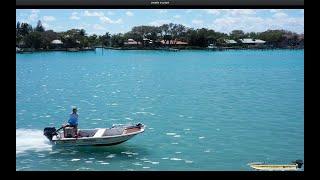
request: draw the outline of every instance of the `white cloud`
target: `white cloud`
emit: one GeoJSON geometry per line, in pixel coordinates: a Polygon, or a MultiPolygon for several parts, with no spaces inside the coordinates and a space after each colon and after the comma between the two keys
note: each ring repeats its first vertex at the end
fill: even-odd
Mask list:
{"type": "Polygon", "coordinates": [[[107,24],[110,23],[111,24],[113,22],[110,18],[103,16],[99,18],[101,19],[100,20],[105,23],[107,24]]]}
{"type": "Polygon", "coordinates": [[[206,9],[201,11],[204,11],[208,14],[217,15],[222,15],[220,14],[224,13],[224,15],[231,16],[239,16],[248,15],[252,15],[256,14],[256,11],[252,9],[206,9]]]}
{"type": "Polygon", "coordinates": [[[275,13],[282,12],[284,10],[278,9],[272,9],[268,11],[272,12],[270,13],[275,13]]]}
{"type": "Polygon", "coordinates": [[[154,21],[149,23],[149,25],[156,26],[161,26],[161,25],[170,23],[170,21],[168,20],[156,20],[154,21]]]}
{"type": "Polygon", "coordinates": [[[192,19],[192,23],[195,24],[200,25],[198,24],[203,24],[203,20],[194,19],[193,21],[192,19]]]}
{"type": "Polygon", "coordinates": [[[257,16],[242,16],[238,17],[230,16],[219,18],[213,21],[211,28],[218,31],[228,33],[232,31],[233,30],[238,29],[242,30],[246,32],[260,32],[265,31],[269,29],[283,29],[292,31],[300,33],[304,31],[304,18],[293,18],[295,17],[290,18],[284,15],[278,15],[277,18],[264,18],[257,16]]]}
{"type": "Polygon", "coordinates": [[[252,15],[256,14],[256,11],[252,9],[234,9],[226,11],[232,15],[236,16],[241,15],[252,15]]]}
{"type": "Polygon", "coordinates": [[[283,18],[268,18],[264,20],[266,21],[265,23],[269,28],[270,29],[283,29],[288,30],[299,33],[303,33],[304,31],[304,18],[302,17],[297,18],[295,17],[287,17],[283,18]]]}
{"type": "Polygon", "coordinates": [[[206,13],[215,15],[219,15],[221,12],[221,10],[211,9],[208,9],[204,10],[206,13]]]}
{"type": "Polygon", "coordinates": [[[69,19],[74,20],[78,20],[81,18],[78,16],[78,12],[73,12],[69,18],[69,19]]]}
{"type": "Polygon", "coordinates": [[[39,13],[40,11],[36,9],[32,9],[31,12],[34,13],[39,13]]]}
{"type": "Polygon", "coordinates": [[[88,29],[89,24],[77,24],[77,25],[73,27],[76,29],[86,29],[84,30],[88,29]]]}
{"type": "Polygon", "coordinates": [[[55,26],[55,31],[59,31],[57,32],[61,31],[60,32],[65,30],[65,27],[61,26],[55,26]]]}
{"type": "Polygon", "coordinates": [[[157,10],[157,12],[163,14],[168,12],[168,10],[157,10]]]}
{"type": "Polygon", "coordinates": [[[287,14],[282,12],[277,12],[279,13],[276,13],[272,16],[275,18],[286,18],[289,16],[287,14]]]}
{"type": "Polygon", "coordinates": [[[98,30],[105,30],[106,28],[99,24],[94,24],[93,27],[93,29],[98,30]]]}
{"type": "Polygon", "coordinates": [[[101,19],[99,20],[106,24],[118,24],[122,23],[122,19],[114,20],[111,19],[105,16],[99,17],[101,19]]]}
{"type": "Polygon", "coordinates": [[[181,16],[179,15],[174,15],[176,16],[172,16],[177,19],[181,18],[181,16]]]}
{"type": "Polygon", "coordinates": [[[242,30],[246,32],[260,32],[265,31],[269,29],[282,29],[300,33],[304,32],[304,16],[296,17],[292,17],[285,13],[286,11],[282,9],[280,10],[261,10],[262,11],[271,13],[267,16],[257,14],[259,10],[250,10],[252,9],[238,10],[234,9],[232,10],[220,10],[222,16],[220,16],[214,20],[212,24],[208,26],[208,27],[217,31],[228,33],[234,30],[238,29],[242,30]]]}
{"type": "Polygon", "coordinates": [[[30,22],[35,21],[38,19],[38,13],[41,11],[37,10],[31,10],[31,14],[29,16],[27,21],[32,21],[30,22]]]}
{"type": "Polygon", "coordinates": [[[55,17],[51,16],[44,16],[43,19],[43,21],[48,21],[46,22],[50,21],[54,21],[57,19],[55,17]]]}
{"type": "Polygon", "coordinates": [[[116,13],[109,11],[106,13],[109,15],[114,15],[116,13]]]}
{"type": "Polygon", "coordinates": [[[135,14],[130,11],[127,11],[126,14],[128,16],[133,16],[135,14]]]}
{"type": "Polygon", "coordinates": [[[121,18],[112,22],[115,24],[119,24],[123,23],[123,22],[121,18]]]}
{"type": "Polygon", "coordinates": [[[26,13],[19,13],[19,15],[18,15],[20,18],[28,16],[28,14],[26,13]]]}
{"type": "Polygon", "coordinates": [[[29,16],[29,20],[34,21],[38,18],[38,15],[36,14],[32,14],[29,16]]]}
{"type": "Polygon", "coordinates": [[[175,24],[180,24],[184,26],[188,27],[188,24],[179,20],[173,19],[158,19],[160,20],[156,20],[149,23],[148,24],[152,26],[160,26],[164,24],[174,23],[175,24]]]}
{"type": "Polygon", "coordinates": [[[42,26],[46,29],[48,29],[50,27],[49,24],[45,23],[42,23],[42,26]]]}
{"type": "Polygon", "coordinates": [[[86,10],[84,13],[84,16],[95,17],[100,17],[104,16],[104,13],[100,11],[90,11],[86,10]]]}
{"type": "Polygon", "coordinates": [[[264,21],[262,18],[258,17],[245,17],[247,18],[239,17],[223,17],[225,18],[220,18],[216,19],[213,23],[213,27],[212,28],[219,31],[228,33],[236,29],[244,30],[245,32],[252,31],[260,31],[262,30],[260,24],[264,22],[264,21]]]}
{"type": "Polygon", "coordinates": [[[105,16],[103,12],[99,11],[90,11],[86,10],[85,12],[84,10],[84,16],[93,17],[98,17],[101,22],[107,24],[120,24],[122,23],[122,19],[121,18],[116,20],[113,20],[106,16],[105,16]]]}

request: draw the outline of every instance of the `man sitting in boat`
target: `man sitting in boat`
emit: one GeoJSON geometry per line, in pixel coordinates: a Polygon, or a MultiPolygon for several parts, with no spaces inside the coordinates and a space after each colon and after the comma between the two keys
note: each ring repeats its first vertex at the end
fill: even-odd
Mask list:
{"type": "MultiPolygon", "coordinates": [[[[73,131],[75,135],[76,138],[77,136],[78,119],[77,108],[78,107],[73,107],[72,110],[72,114],[71,112],[70,117],[67,124],[63,125],[64,128],[68,127],[72,127],[73,129],[73,131]]],[[[65,132],[65,129],[64,130],[65,132]]]]}

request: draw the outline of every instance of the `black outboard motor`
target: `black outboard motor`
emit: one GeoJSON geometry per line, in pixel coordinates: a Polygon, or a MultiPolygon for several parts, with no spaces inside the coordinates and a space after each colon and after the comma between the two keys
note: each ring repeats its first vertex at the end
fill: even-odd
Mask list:
{"type": "Polygon", "coordinates": [[[137,126],[135,127],[141,128],[143,125],[141,123],[139,123],[135,125],[137,126]]]}
{"type": "Polygon", "coordinates": [[[126,127],[126,129],[139,128],[143,127],[143,124],[139,123],[135,125],[133,125],[126,127]]]}
{"type": "Polygon", "coordinates": [[[45,128],[44,129],[44,134],[51,142],[53,137],[55,135],[57,135],[56,130],[56,128],[54,127],[47,127],[45,128]]]}
{"type": "Polygon", "coordinates": [[[295,161],[292,162],[298,165],[296,166],[299,168],[301,168],[303,164],[303,161],[301,160],[297,160],[295,161]]]}

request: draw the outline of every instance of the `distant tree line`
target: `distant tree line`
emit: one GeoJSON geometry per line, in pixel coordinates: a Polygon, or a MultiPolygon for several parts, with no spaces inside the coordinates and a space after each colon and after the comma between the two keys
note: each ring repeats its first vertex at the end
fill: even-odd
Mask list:
{"type": "Polygon", "coordinates": [[[150,44],[144,44],[144,38],[153,41],[152,46],[164,46],[159,42],[164,41],[167,46],[175,45],[176,40],[180,41],[187,42],[189,47],[206,47],[210,44],[213,44],[217,46],[227,46],[225,40],[227,39],[239,42],[239,39],[247,38],[256,39],[260,39],[266,41],[266,45],[273,48],[304,47],[304,35],[284,30],[269,30],[262,32],[254,32],[246,33],[241,30],[234,30],[228,34],[215,31],[215,30],[204,28],[197,29],[185,27],[184,25],[171,23],[158,26],[136,26],[131,29],[131,31],[125,33],[111,34],[107,32],[103,35],[88,35],[84,29],[72,29],[62,32],[55,32],[52,30],[46,30],[43,26],[40,19],[34,29],[30,24],[17,22],[16,27],[16,46],[21,47],[39,49],[50,49],[52,45],[51,42],[54,40],[62,40],[64,48],[80,48],[97,46],[112,47],[123,47],[125,43],[129,38],[142,43],[141,46],[150,46],[150,44]]]}

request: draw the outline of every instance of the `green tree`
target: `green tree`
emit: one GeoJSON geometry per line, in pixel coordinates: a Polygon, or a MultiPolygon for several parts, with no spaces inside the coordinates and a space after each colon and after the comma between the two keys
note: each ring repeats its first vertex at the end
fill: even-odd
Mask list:
{"type": "Polygon", "coordinates": [[[142,42],[143,40],[143,35],[142,35],[138,32],[134,31],[130,31],[128,32],[124,34],[123,33],[123,37],[125,40],[130,39],[134,39],[136,41],[142,42]]]}
{"type": "Polygon", "coordinates": [[[272,47],[278,47],[282,46],[281,44],[285,39],[284,34],[285,36],[285,31],[283,30],[267,30],[267,31],[260,33],[257,38],[261,39],[268,42],[267,43],[267,44],[272,47]]]}
{"type": "Polygon", "coordinates": [[[18,35],[24,36],[30,33],[31,31],[32,33],[32,26],[27,23],[21,23],[19,30],[18,28],[17,31],[18,35]]]}
{"type": "Polygon", "coordinates": [[[225,43],[226,37],[221,37],[223,36],[219,37],[216,41],[216,45],[219,46],[226,46],[226,41],[225,43]]]}
{"type": "Polygon", "coordinates": [[[103,44],[101,45],[107,46],[107,47],[111,45],[111,36],[109,32],[107,32],[102,36],[100,38],[100,42],[103,44]]]}
{"type": "MultiPolygon", "coordinates": [[[[190,46],[205,47],[212,43],[216,44],[218,46],[226,46],[225,39],[231,39],[238,40],[244,38],[261,39],[267,42],[266,45],[270,47],[281,47],[279,48],[288,47],[304,47],[304,37],[303,35],[283,30],[268,30],[264,32],[251,32],[245,33],[241,30],[234,30],[229,35],[224,33],[214,31],[213,29],[202,28],[198,29],[194,29],[183,26],[185,25],[171,23],[158,26],[147,26],[145,25],[133,27],[129,32],[122,34],[118,34],[110,35],[108,32],[100,37],[95,34],[89,36],[84,29],[71,29],[64,32],[58,33],[51,30],[46,31],[39,19],[36,27],[33,30],[32,26],[27,23],[23,23],[17,22],[16,27],[16,43],[17,45],[29,47],[37,49],[42,48],[49,48],[53,40],[59,39],[63,42],[65,47],[69,48],[80,47],[86,47],[98,45],[121,47],[127,39],[134,39],[135,41],[146,42],[145,38],[153,40],[154,44],[161,46],[159,40],[164,40],[165,44],[170,44],[176,40],[187,41],[190,46]]],[[[149,42],[148,44],[143,44],[150,46],[149,42]]]]}
{"type": "Polygon", "coordinates": [[[16,45],[19,45],[22,40],[23,36],[19,33],[20,31],[20,23],[18,20],[16,27],[16,45]]]}
{"type": "Polygon", "coordinates": [[[40,20],[39,20],[35,29],[35,31],[40,32],[44,32],[45,30],[45,29],[42,24],[40,20]]]}
{"type": "Polygon", "coordinates": [[[122,47],[124,45],[125,39],[123,35],[124,34],[118,33],[120,34],[116,34],[112,36],[111,37],[111,45],[114,47],[122,47]]]}
{"type": "Polygon", "coordinates": [[[85,39],[85,31],[83,30],[76,29],[72,29],[67,31],[63,33],[62,34],[62,40],[66,48],[73,48],[77,47],[79,48],[84,47],[85,44],[86,46],[87,41],[85,39]]]}
{"type": "Polygon", "coordinates": [[[195,30],[192,28],[191,28],[187,30],[186,34],[187,40],[189,44],[189,45],[194,46],[197,44],[197,34],[196,30],[195,30]]]}
{"type": "Polygon", "coordinates": [[[18,21],[16,25],[16,29],[20,29],[20,22],[18,21]]]}
{"type": "Polygon", "coordinates": [[[32,32],[25,36],[23,39],[26,45],[26,47],[31,48],[38,49],[42,46],[42,42],[41,33],[36,31],[34,32],[32,32]]]}
{"type": "Polygon", "coordinates": [[[197,32],[197,41],[198,41],[197,45],[201,47],[207,47],[209,43],[208,42],[207,36],[208,34],[208,30],[205,28],[200,28],[202,29],[198,29],[197,32]]]}
{"type": "Polygon", "coordinates": [[[84,29],[80,29],[79,31],[79,35],[82,36],[86,36],[86,31],[84,29]]]}
{"type": "Polygon", "coordinates": [[[238,40],[244,38],[245,38],[245,33],[241,30],[234,30],[229,34],[231,35],[229,35],[231,39],[238,40]]]}
{"type": "Polygon", "coordinates": [[[184,25],[178,24],[176,24],[173,29],[173,33],[174,39],[178,39],[180,40],[184,39],[185,35],[186,35],[187,29],[184,25]]]}
{"type": "Polygon", "coordinates": [[[246,37],[254,39],[258,39],[259,33],[253,32],[249,32],[251,33],[246,33],[245,36],[246,37]]]}
{"type": "Polygon", "coordinates": [[[46,49],[50,48],[51,43],[53,40],[60,39],[58,33],[57,33],[52,30],[48,30],[46,31],[41,33],[42,43],[42,47],[46,49]]]}
{"type": "Polygon", "coordinates": [[[88,37],[89,46],[93,46],[98,45],[98,36],[95,34],[92,35],[88,37]]]}
{"type": "Polygon", "coordinates": [[[170,36],[171,36],[169,28],[169,25],[168,24],[164,24],[160,26],[159,29],[160,29],[160,33],[159,33],[161,38],[164,40],[165,43],[165,45],[170,38],[171,40],[170,36]]]}

